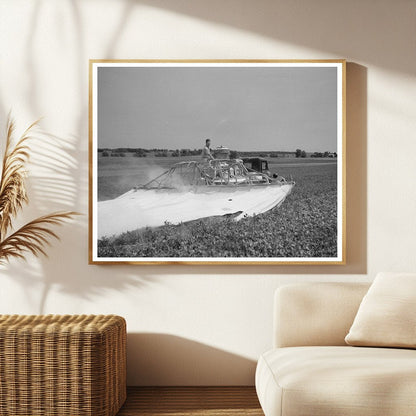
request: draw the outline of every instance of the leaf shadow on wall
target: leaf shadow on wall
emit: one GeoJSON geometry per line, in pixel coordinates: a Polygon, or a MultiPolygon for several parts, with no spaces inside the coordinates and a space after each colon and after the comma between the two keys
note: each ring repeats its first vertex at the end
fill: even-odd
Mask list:
{"type": "Polygon", "coordinates": [[[254,385],[253,375],[255,371],[256,361],[232,353],[181,337],[168,334],[142,333],[129,333],[127,337],[127,354],[129,361],[127,372],[128,385],[145,385],[149,386],[166,385],[254,385]],[[135,360],[129,360],[130,355],[135,360]]]}
{"type": "MultiPolygon", "coordinates": [[[[12,260],[5,268],[7,274],[20,283],[28,302],[38,305],[39,313],[45,313],[47,300],[49,293],[52,288],[68,294],[73,294],[80,298],[88,299],[108,289],[122,290],[128,287],[143,287],[146,283],[146,279],[130,273],[123,273],[123,267],[103,268],[99,275],[95,273],[90,276],[75,271],[84,269],[88,261],[87,257],[88,249],[87,245],[88,239],[87,231],[88,227],[87,215],[81,212],[81,215],[59,227],[53,228],[62,241],[50,240],[51,245],[46,249],[49,258],[41,257],[35,261],[31,255],[27,254],[27,262],[12,260]],[[32,287],[40,284],[42,288],[40,298],[32,299],[33,294],[32,287]],[[81,250],[85,256],[73,255],[81,250]],[[62,247],[68,247],[65,252],[62,247]]],[[[24,209],[25,218],[34,218],[53,211],[74,209],[76,196],[80,193],[86,193],[85,189],[79,189],[79,184],[76,180],[77,161],[76,157],[77,151],[73,138],[65,139],[40,131],[31,142],[31,162],[29,168],[34,168],[35,173],[29,174],[28,189],[30,200],[29,206],[24,209]]]]}
{"type": "MultiPolygon", "coordinates": [[[[73,76],[68,81],[79,98],[74,134],[64,137],[51,134],[41,130],[37,132],[35,140],[31,142],[31,160],[28,187],[30,203],[24,210],[19,220],[27,221],[49,212],[61,210],[73,210],[80,211],[82,215],[70,223],[54,229],[61,238],[60,242],[51,239],[51,246],[47,248],[48,258],[35,259],[28,254],[28,262],[14,260],[0,271],[20,284],[29,310],[38,309],[39,313],[56,312],[47,306],[48,297],[52,289],[84,299],[90,299],[108,289],[120,291],[127,287],[142,287],[146,285],[146,279],[123,267],[101,268],[100,273],[86,273],[85,268],[88,262],[88,218],[87,214],[88,170],[87,158],[88,138],[88,102],[86,93],[88,85],[88,61],[85,57],[85,32],[83,28],[82,15],[79,2],[75,0],[70,0],[57,7],[65,16],[66,23],[75,28],[76,53],[70,63],[73,76]],[[41,290],[32,289],[40,286],[41,290]]],[[[41,97],[45,93],[42,75],[49,70],[47,60],[39,60],[37,48],[42,32],[42,20],[50,8],[40,0],[33,3],[29,24],[30,29],[25,44],[25,66],[28,79],[25,97],[31,116],[36,119],[44,113],[41,97]]],[[[1,119],[5,122],[7,117],[4,105],[0,102],[1,119]]],[[[65,50],[65,38],[54,37],[54,42],[62,42],[62,50],[65,50]]],[[[109,51],[116,46],[118,35],[114,34],[112,46],[108,45],[109,51]]],[[[123,22],[120,22],[116,31],[121,34],[123,22]]]]}

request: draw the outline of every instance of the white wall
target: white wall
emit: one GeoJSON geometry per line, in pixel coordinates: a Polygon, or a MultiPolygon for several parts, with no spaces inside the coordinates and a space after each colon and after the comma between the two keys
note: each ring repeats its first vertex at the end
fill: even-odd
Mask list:
{"type": "Polygon", "coordinates": [[[168,0],[31,0],[1,0],[0,5],[0,124],[3,132],[8,111],[12,109],[20,131],[39,116],[45,133],[32,143],[32,162],[30,170],[30,204],[21,221],[58,209],[73,209],[86,214],[74,223],[59,230],[62,240],[49,249],[49,259],[28,258],[27,262],[13,261],[1,269],[0,308],[1,313],[117,313],[127,318],[129,332],[128,363],[128,384],[252,384],[257,355],[271,346],[272,293],[281,284],[304,281],[363,281],[373,279],[377,271],[416,271],[416,100],[415,1],[329,0],[168,0]],[[87,265],[88,153],[88,58],[265,58],[347,58],[348,91],[347,156],[348,262],[347,266],[256,266],[91,266],[87,265]]]}

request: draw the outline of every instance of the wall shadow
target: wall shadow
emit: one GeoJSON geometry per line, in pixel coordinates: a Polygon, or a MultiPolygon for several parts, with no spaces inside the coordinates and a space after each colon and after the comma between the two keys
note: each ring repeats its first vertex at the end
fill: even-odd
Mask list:
{"type": "Polygon", "coordinates": [[[128,333],[127,338],[127,373],[128,385],[154,386],[217,385],[254,385],[254,377],[256,362],[252,360],[194,341],[177,336],[165,334],[145,333],[128,333]]]}
{"type": "MultiPolygon", "coordinates": [[[[80,98],[74,125],[74,134],[63,137],[46,132],[40,127],[33,131],[33,139],[28,143],[31,149],[31,158],[28,166],[29,174],[27,185],[30,202],[19,214],[15,224],[20,225],[44,214],[64,210],[79,211],[82,215],[60,227],[54,227],[54,231],[59,235],[61,241],[50,239],[51,245],[45,249],[49,258],[41,257],[35,261],[29,253],[26,257],[27,261],[14,260],[0,269],[0,273],[11,277],[22,286],[23,301],[31,305],[37,305],[38,313],[54,313],[47,305],[48,297],[52,289],[83,299],[91,299],[109,289],[121,291],[126,288],[142,288],[148,284],[156,284],[157,278],[152,278],[152,282],[138,275],[137,271],[123,267],[106,268],[102,266],[100,272],[89,273],[85,269],[88,265],[88,176],[88,163],[83,162],[87,160],[88,138],[88,62],[86,58],[86,37],[80,1],[69,0],[60,6],[68,18],[67,23],[75,27],[76,55],[71,63],[74,76],[72,80],[80,98]]],[[[41,23],[48,6],[44,1],[36,0],[31,7],[29,26],[29,33],[24,44],[25,65],[28,79],[25,96],[34,120],[43,115],[40,99],[43,92],[41,75],[46,65],[44,61],[37,60],[36,44],[43,29],[41,23]]],[[[0,99],[0,117],[5,126],[7,117],[4,106],[0,99]]],[[[115,33],[111,48],[117,46],[118,38],[115,33]]],[[[117,27],[116,32],[120,32],[123,25],[122,20],[117,27]]],[[[128,4],[125,12],[128,15],[128,4]]]]}
{"type": "MultiPolygon", "coordinates": [[[[377,3],[377,8],[372,1],[355,2],[323,0],[296,0],[292,1],[282,0],[258,0],[254,2],[250,0],[213,0],[209,2],[202,0],[129,0],[149,7],[162,9],[194,18],[253,33],[272,39],[304,47],[341,57],[353,56],[354,60],[372,64],[380,67],[405,73],[414,73],[413,54],[403,53],[403,50],[412,50],[413,44],[401,31],[401,27],[412,27],[415,15],[414,5],[411,1],[401,3],[400,8],[391,7],[391,3],[387,1],[377,3]],[[409,42],[409,48],[402,49],[403,42],[409,42]],[[403,8],[408,8],[408,13],[404,15],[403,8]]],[[[304,58],[304,56],[275,56],[275,58],[304,58]]]]}
{"type": "Polygon", "coordinates": [[[31,159],[28,165],[29,174],[27,186],[30,201],[17,216],[13,230],[35,218],[57,211],[71,211],[81,209],[80,215],[69,221],[64,222],[61,226],[52,226],[53,231],[59,236],[60,241],[49,237],[50,245],[45,248],[48,257],[40,256],[35,262],[30,253],[26,253],[25,260],[13,260],[0,268],[0,275],[4,273],[20,284],[25,298],[21,300],[30,305],[36,305],[37,313],[55,313],[47,305],[48,297],[52,289],[83,299],[91,299],[109,289],[121,291],[127,288],[142,288],[148,285],[157,284],[157,278],[153,278],[151,282],[123,267],[108,268],[102,267],[100,273],[85,273],[84,270],[88,263],[88,217],[83,205],[76,199],[87,191],[77,179],[78,173],[77,147],[73,138],[64,138],[45,132],[40,127],[34,128],[29,141],[31,159]],[[40,289],[34,292],[35,287],[40,289]]]}

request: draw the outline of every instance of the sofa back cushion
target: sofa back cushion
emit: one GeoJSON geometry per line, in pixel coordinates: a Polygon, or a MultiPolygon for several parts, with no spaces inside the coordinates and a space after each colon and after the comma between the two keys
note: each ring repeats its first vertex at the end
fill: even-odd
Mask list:
{"type": "Polygon", "coordinates": [[[368,290],[370,284],[364,283],[304,283],[280,287],[275,293],[274,312],[274,347],[309,346],[345,346],[345,337],[353,321],[363,297],[368,290]]]}
{"type": "Polygon", "coordinates": [[[350,330],[345,340],[349,345],[358,346],[389,347],[416,348],[416,274],[406,273],[380,273],[376,277],[368,292],[364,297],[350,330]]]}

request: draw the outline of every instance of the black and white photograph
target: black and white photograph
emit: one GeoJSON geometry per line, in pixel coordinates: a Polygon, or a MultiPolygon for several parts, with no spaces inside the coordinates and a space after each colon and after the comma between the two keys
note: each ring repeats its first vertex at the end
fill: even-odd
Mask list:
{"type": "Polygon", "coordinates": [[[90,65],[90,263],[187,264],[344,264],[345,255],[345,60],[295,61],[92,61],[90,65]]]}

